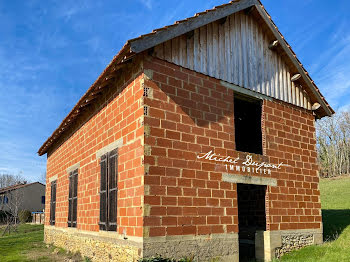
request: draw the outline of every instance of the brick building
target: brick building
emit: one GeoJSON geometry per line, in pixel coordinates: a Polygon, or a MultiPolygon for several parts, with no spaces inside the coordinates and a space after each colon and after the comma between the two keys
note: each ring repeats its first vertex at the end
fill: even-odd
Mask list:
{"type": "Polygon", "coordinates": [[[98,261],[136,261],[140,258],[160,254],[165,257],[181,258],[194,256],[197,261],[207,261],[215,257],[225,261],[237,261],[256,257],[267,261],[295,248],[322,242],[322,224],[314,120],[334,113],[265,10],[259,0],[242,0],[231,2],[128,41],[39,151],[40,156],[47,153],[47,176],[45,241],[81,253],[98,261]]]}

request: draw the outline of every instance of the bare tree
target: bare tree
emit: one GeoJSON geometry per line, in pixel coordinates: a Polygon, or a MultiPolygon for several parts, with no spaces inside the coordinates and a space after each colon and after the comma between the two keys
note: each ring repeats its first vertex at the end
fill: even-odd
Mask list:
{"type": "Polygon", "coordinates": [[[8,187],[9,186],[16,185],[16,184],[25,182],[25,180],[21,175],[21,174],[14,175],[12,174],[0,174],[0,188],[8,187]]]}
{"type": "Polygon", "coordinates": [[[350,112],[341,112],[331,117],[324,118],[316,123],[317,137],[317,143],[318,157],[320,168],[320,174],[324,177],[332,177],[342,175],[350,175],[350,112]]]}
{"type": "Polygon", "coordinates": [[[43,172],[40,177],[39,182],[43,183],[41,184],[46,184],[46,172],[43,172]]]}
{"type": "MultiPolygon", "coordinates": [[[[23,191],[14,189],[13,190],[9,190],[4,192],[0,196],[0,210],[4,212],[6,219],[7,226],[2,234],[4,234],[8,231],[10,234],[11,230],[17,231],[18,216],[23,200],[23,191]]],[[[19,184],[25,184],[26,182],[20,174],[16,175],[8,174],[0,174],[0,188],[4,188],[12,186],[19,184]]]]}
{"type": "Polygon", "coordinates": [[[3,233],[3,236],[7,231],[10,233],[12,227],[14,231],[17,231],[18,218],[19,212],[23,202],[24,197],[23,192],[22,190],[17,189],[13,189],[2,194],[2,201],[0,201],[0,210],[2,210],[6,212],[7,227],[5,229],[3,233]]]}

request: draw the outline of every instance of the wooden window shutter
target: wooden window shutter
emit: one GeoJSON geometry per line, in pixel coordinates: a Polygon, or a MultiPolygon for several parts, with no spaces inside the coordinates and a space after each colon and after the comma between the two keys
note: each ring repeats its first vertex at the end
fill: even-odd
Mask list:
{"type": "Polygon", "coordinates": [[[57,185],[56,181],[52,181],[54,182],[51,182],[51,193],[50,210],[50,225],[55,225],[56,201],[56,189],[57,185]]]}
{"type": "Polygon", "coordinates": [[[68,208],[68,227],[76,227],[77,225],[77,197],[78,177],[78,169],[74,171],[69,173],[69,189],[68,208]]]}
{"type": "Polygon", "coordinates": [[[72,172],[70,172],[69,175],[69,189],[68,206],[68,227],[71,227],[72,225],[72,172]]]}
{"type": "Polygon", "coordinates": [[[78,192],[78,170],[75,170],[73,174],[73,183],[72,196],[73,200],[72,215],[72,223],[73,223],[72,227],[76,227],[77,225],[77,210],[78,192]]]}
{"type": "Polygon", "coordinates": [[[118,149],[115,149],[110,152],[106,154],[101,157],[100,165],[101,169],[100,194],[100,230],[112,231],[116,231],[117,227],[117,206],[118,184],[118,149]]]}
{"type": "Polygon", "coordinates": [[[117,184],[118,177],[118,149],[115,149],[109,153],[108,164],[108,228],[107,230],[111,231],[115,231],[117,227],[117,205],[118,183],[117,184]]]}
{"type": "Polygon", "coordinates": [[[108,191],[107,184],[107,177],[108,179],[107,172],[107,159],[108,161],[107,154],[101,157],[100,166],[100,216],[100,223],[99,221],[100,230],[107,230],[107,189],[108,191]]]}

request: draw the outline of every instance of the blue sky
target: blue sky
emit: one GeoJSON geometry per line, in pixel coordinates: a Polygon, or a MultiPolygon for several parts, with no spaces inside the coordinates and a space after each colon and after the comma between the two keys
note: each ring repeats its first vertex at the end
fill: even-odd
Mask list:
{"type": "MultiPolygon", "coordinates": [[[[0,1],[0,173],[21,174],[30,181],[38,180],[46,170],[46,156],[39,157],[36,153],[39,147],[54,130],[124,44],[129,39],[184,18],[214,6],[228,2],[221,0],[190,0],[133,0],[123,1],[119,0],[109,1],[42,1],[36,0],[14,1],[0,1]]],[[[346,0],[329,1],[303,0],[289,0],[279,1],[265,0],[264,5],[283,34],[332,106],[340,111],[350,107],[350,18],[348,14],[350,2],[346,0]]]]}

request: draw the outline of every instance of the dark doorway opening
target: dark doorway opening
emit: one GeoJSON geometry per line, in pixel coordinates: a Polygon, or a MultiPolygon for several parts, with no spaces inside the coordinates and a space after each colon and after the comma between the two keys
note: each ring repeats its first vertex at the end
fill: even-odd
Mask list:
{"type": "Polygon", "coordinates": [[[239,254],[240,262],[244,261],[255,261],[255,233],[258,231],[266,231],[266,221],[265,202],[266,186],[245,184],[237,184],[238,208],[239,232],[239,254]]]}

